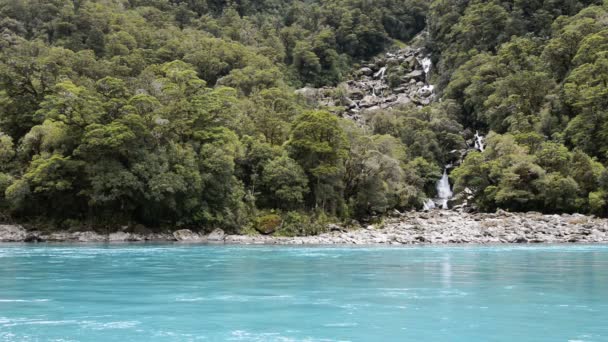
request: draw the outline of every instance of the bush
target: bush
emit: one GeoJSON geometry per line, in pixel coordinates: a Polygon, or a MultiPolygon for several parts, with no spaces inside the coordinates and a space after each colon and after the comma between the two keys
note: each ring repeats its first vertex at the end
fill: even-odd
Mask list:
{"type": "Polygon", "coordinates": [[[274,234],[276,235],[289,237],[318,235],[327,231],[328,220],[324,215],[320,215],[317,217],[293,211],[283,214],[283,223],[280,229],[274,234]]]}

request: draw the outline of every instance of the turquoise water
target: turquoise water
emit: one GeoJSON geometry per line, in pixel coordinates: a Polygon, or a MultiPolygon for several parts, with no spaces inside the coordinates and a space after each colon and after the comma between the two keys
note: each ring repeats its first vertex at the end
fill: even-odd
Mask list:
{"type": "Polygon", "coordinates": [[[0,341],[476,341],[608,341],[608,246],[352,248],[322,248],[155,245],[0,245],[0,341]]]}

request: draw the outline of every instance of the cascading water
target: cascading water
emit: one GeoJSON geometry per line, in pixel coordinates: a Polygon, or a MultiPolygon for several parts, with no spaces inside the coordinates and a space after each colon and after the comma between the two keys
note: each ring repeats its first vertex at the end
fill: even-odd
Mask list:
{"type": "Polygon", "coordinates": [[[474,143],[474,147],[480,151],[483,152],[485,148],[485,141],[484,143],[485,138],[484,137],[480,135],[478,131],[476,131],[476,133],[474,137],[475,141],[474,143]]]}
{"type": "Polygon", "coordinates": [[[375,79],[376,78],[384,79],[387,67],[382,67],[378,72],[373,75],[375,79]]]}
{"type": "Polygon", "coordinates": [[[422,58],[418,58],[417,60],[420,66],[422,66],[425,76],[425,85],[418,90],[418,95],[425,99],[427,105],[429,103],[434,99],[434,85],[430,84],[430,74],[432,66],[432,62],[430,56],[422,58]]]}
{"type": "Polygon", "coordinates": [[[438,203],[442,209],[448,209],[448,200],[452,197],[453,193],[450,186],[449,179],[447,171],[447,167],[446,167],[443,174],[442,178],[437,182],[436,186],[438,197],[438,203]]]}
{"type": "Polygon", "coordinates": [[[448,204],[449,199],[453,196],[453,193],[450,186],[449,179],[447,171],[452,165],[450,164],[445,166],[444,172],[441,179],[437,181],[436,185],[437,197],[434,199],[429,199],[423,203],[423,210],[428,211],[437,208],[445,209],[449,209],[448,204]]]}
{"type": "Polygon", "coordinates": [[[430,71],[432,64],[430,57],[425,57],[421,59],[420,58],[419,62],[423,68],[424,72],[428,75],[430,71]]]}

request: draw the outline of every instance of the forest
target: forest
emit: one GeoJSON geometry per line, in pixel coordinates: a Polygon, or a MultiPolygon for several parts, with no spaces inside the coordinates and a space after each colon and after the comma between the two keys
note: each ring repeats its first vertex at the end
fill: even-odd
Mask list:
{"type": "Polygon", "coordinates": [[[239,0],[0,0],[0,212],[3,221],[43,222],[59,228],[131,225],[209,230],[218,227],[235,232],[267,229],[287,236],[317,234],[332,220],[347,222],[374,219],[395,211],[421,209],[426,200],[435,196],[435,185],[451,158],[450,151],[462,149],[475,130],[488,136],[485,150],[471,152],[449,173],[455,192],[470,191],[479,210],[533,211],[608,216],[608,0],[239,0]],[[301,87],[333,87],[348,79],[365,61],[409,44],[416,37],[433,62],[432,79],[438,99],[427,106],[406,105],[372,112],[362,126],[296,94],[301,87]]]}

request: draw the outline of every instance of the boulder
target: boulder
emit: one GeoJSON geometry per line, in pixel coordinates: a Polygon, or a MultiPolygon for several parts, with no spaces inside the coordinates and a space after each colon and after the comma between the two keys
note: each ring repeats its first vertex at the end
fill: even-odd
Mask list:
{"type": "Polygon", "coordinates": [[[365,96],[365,92],[360,88],[354,88],[354,87],[348,89],[348,97],[355,100],[360,100],[365,96]]]}
{"type": "Polygon", "coordinates": [[[345,106],[349,109],[353,109],[357,108],[357,103],[351,99],[349,98],[345,98],[344,100],[345,106]]]}
{"type": "Polygon", "coordinates": [[[109,242],[123,242],[132,241],[134,240],[131,235],[131,234],[123,232],[117,232],[109,234],[108,239],[109,242]]]}
{"type": "Polygon", "coordinates": [[[282,224],[282,220],[280,216],[275,214],[271,214],[258,217],[255,221],[255,229],[259,232],[263,234],[268,235],[273,233],[280,228],[282,224]]]}
{"type": "Polygon", "coordinates": [[[22,226],[16,225],[0,225],[0,242],[22,242],[26,239],[27,235],[26,230],[22,226]]]}
{"type": "Polygon", "coordinates": [[[37,232],[29,232],[24,240],[24,242],[42,242],[45,240],[41,237],[41,233],[36,231],[37,232]]]}
{"type": "Polygon", "coordinates": [[[360,75],[371,76],[373,74],[373,70],[371,68],[367,67],[363,67],[357,71],[357,74],[360,75]]]}
{"type": "Polygon", "coordinates": [[[408,104],[412,102],[410,98],[407,94],[399,94],[394,102],[394,105],[404,105],[408,104]]]}
{"type": "Polygon", "coordinates": [[[44,237],[44,240],[48,241],[59,242],[71,241],[73,240],[73,236],[69,233],[64,231],[59,231],[61,232],[54,232],[44,237]]]}
{"type": "Polygon", "coordinates": [[[342,227],[340,225],[334,224],[329,224],[327,227],[328,231],[333,232],[345,232],[346,230],[342,227]]]}
{"type": "Polygon", "coordinates": [[[79,242],[104,242],[106,241],[106,237],[95,232],[91,231],[85,231],[83,232],[77,232],[73,233],[73,240],[75,240],[79,242]]]}
{"type": "Polygon", "coordinates": [[[398,58],[393,57],[386,59],[386,65],[391,66],[396,66],[400,64],[400,62],[398,58]]]}
{"type": "Polygon", "coordinates": [[[173,236],[177,241],[182,242],[196,242],[201,241],[201,236],[197,233],[190,231],[192,230],[186,229],[183,229],[173,232],[173,236]]]}
{"type": "Polygon", "coordinates": [[[423,86],[418,90],[418,94],[422,97],[428,97],[432,95],[433,93],[433,88],[429,86],[423,86]]]}
{"type": "Polygon", "coordinates": [[[295,91],[295,94],[301,96],[305,99],[308,104],[314,104],[317,100],[319,97],[319,89],[314,88],[310,87],[305,87],[295,91]]]}
{"type": "Polygon", "coordinates": [[[415,70],[405,75],[403,78],[404,81],[408,81],[413,79],[419,81],[423,81],[425,78],[425,74],[423,70],[415,70]]]}
{"type": "Polygon", "coordinates": [[[224,231],[222,229],[216,228],[207,236],[207,240],[210,242],[220,242],[224,241],[225,237],[226,236],[224,231]]]}
{"type": "Polygon", "coordinates": [[[364,97],[359,104],[360,107],[367,108],[374,106],[379,103],[379,98],[375,96],[371,95],[368,95],[364,97]]]}
{"type": "Polygon", "coordinates": [[[411,55],[407,57],[404,57],[402,61],[402,65],[405,67],[409,69],[414,69],[417,65],[418,64],[416,59],[415,56],[411,56],[411,55]]]}

